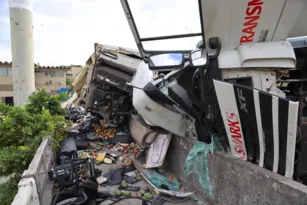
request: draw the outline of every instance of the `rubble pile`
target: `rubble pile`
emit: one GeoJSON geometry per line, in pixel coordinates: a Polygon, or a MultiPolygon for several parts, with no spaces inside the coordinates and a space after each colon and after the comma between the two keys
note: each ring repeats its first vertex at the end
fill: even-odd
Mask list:
{"type": "Polygon", "coordinates": [[[85,109],[79,106],[72,106],[68,108],[66,118],[73,121],[72,125],[67,130],[67,139],[62,142],[57,165],[49,173],[50,179],[54,180],[58,189],[52,204],[57,204],[64,200],[68,200],[71,196],[82,198],[82,194],[78,195],[77,193],[85,193],[87,202],[82,204],[88,204],[89,199],[98,204],[110,204],[127,199],[139,200],[149,204],[161,204],[165,203],[166,195],[186,198],[192,195],[193,193],[185,191],[178,179],[172,174],[167,172],[162,166],[157,167],[153,162],[150,166],[146,164],[149,158],[147,155],[154,154],[150,147],[136,143],[128,133],[124,133],[116,127],[110,126],[99,116],[93,116],[85,111],[85,109]],[[74,186],[74,195],[67,195],[63,196],[63,190],[70,190],[74,186]]]}

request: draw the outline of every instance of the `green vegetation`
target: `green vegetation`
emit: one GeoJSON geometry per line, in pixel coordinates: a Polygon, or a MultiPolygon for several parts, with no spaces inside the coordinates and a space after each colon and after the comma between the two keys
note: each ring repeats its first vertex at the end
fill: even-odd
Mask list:
{"type": "Polygon", "coordinates": [[[66,85],[68,86],[72,85],[72,81],[73,82],[70,78],[66,78],[66,85]]]}
{"type": "Polygon", "coordinates": [[[57,95],[57,99],[61,101],[61,102],[64,101],[68,100],[69,98],[69,94],[67,92],[63,92],[57,95]]]}
{"type": "Polygon", "coordinates": [[[64,109],[61,108],[60,101],[62,101],[63,96],[62,95],[52,96],[48,96],[48,95],[44,89],[42,89],[34,95],[30,96],[29,99],[29,104],[26,105],[25,108],[26,111],[31,114],[38,114],[42,113],[43,108],[49,110],[50,114],[53,115],[63,115],[64,113],[64,109]]]}
{"type": "Polygon", "coordinates": [[[24,108],[20,107],[12,107],[0,102],[0,177],[5,176],[12,176],[8,181],[0,185],[0,197],[1,205],[10,205],[18,189],[18,182],[24,170],[27,169],[32,159],[44,136],[49,136],[53,130],[55,131],[53,137],[55,142],[54,146],[59,147],[59,142],[65,138],[64,128],[69,122],[64,119],[64,109],[61,108],[60,103],[60,98],[64,96],[48,96],[44,89],[34,95],[29,97],[29,103],[24,108]]]}

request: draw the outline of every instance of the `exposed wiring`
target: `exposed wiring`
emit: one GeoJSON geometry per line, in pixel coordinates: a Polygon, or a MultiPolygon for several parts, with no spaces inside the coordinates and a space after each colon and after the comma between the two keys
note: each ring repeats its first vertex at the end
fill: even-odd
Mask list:
{"type": "Polygon", "coordinates": [[[276,82],[280,80],[283,76],[282,73],[270,86],[270,87],[266,89],[269,93],[271,89],[274,84],[276,84],[276,82]]]}

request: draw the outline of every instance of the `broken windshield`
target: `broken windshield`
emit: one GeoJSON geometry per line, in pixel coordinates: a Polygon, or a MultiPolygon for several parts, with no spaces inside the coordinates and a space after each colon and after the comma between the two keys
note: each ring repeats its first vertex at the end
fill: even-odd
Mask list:
{"type": "Polygon", "coordinates": [[[130,16],[127,15],[128,21],[137,43],[144,53],[149,53],[152,51],[189,51],[195,49],[198,42],[202,40],[202,33],[201,20],[199,11],[198,0],[167,0],[169,1],[161,0],[122,0],[122,2],[126,3],[128,8],[125,14],[130,13],[130,16]]]}

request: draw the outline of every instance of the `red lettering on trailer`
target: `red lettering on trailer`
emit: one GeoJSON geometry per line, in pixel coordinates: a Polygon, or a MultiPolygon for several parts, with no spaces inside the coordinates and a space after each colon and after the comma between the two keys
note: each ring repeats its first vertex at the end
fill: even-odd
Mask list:
{"type": "Polygon", "coordinates": [[[243,147],[238,147],[240,148],[236,147],[234,148],[237,153],[241,154],[240,158],[243,160],[246,160],[245,152],[243,147]]]}
{"type": "Polygon", "coordinates": [[[253,42],[255,34],[255,33],[254,29],[257,28],[258,24],[258,21],[260,17],[262,10],[263,1],[261,0],[250,0],[246,9],[245,23],[244,21],[242,32],[243,34],[240,39],[240,44],[253,42]]]}
{"type": "Polygon", "coordinates": [[[236,114],[232,113],[229,114],[227,111],[226,114],[228,119],[237,120],[238,118],[236,114]]]}
{"type": "Polygon", "coordinates": [[[229,143],[232,143],[235,151],[236,153],[241,159],[246,160],[246,154],[245,147],[243,143],[243,139],[240,125],[239,118],[235,113],[226,113],[228,125],[228,128],[230,132],[231,136],[231,142],[229,143]]]}

